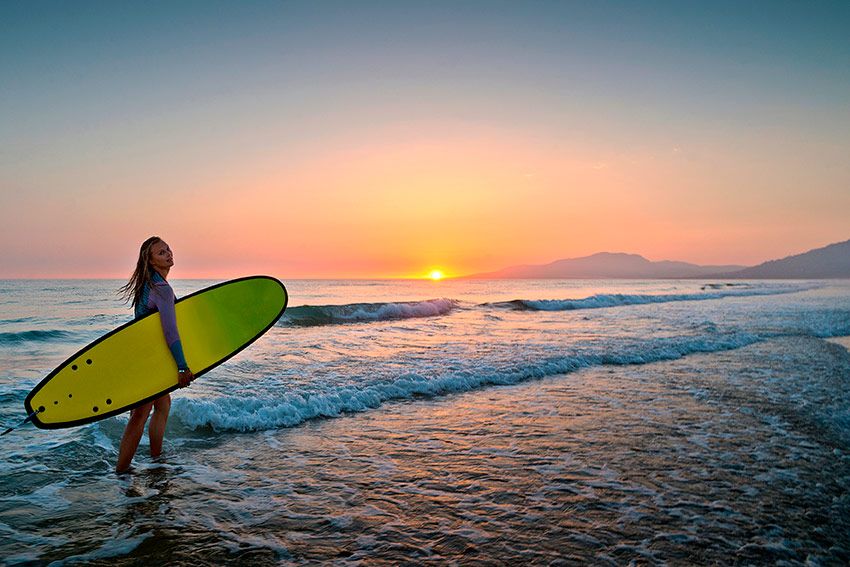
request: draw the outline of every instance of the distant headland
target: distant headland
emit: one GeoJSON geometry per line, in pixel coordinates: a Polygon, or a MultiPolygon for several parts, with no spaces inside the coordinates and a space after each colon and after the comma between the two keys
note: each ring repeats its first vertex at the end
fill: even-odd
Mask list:
{"type": "Polygon", "coordinates": [[[512,266],[497,271],[463,276],[467,279],[674,279],[703,278],[744,279],[817,279],[850,278],[850,239],[803,253],[749,267],[736,265],[704,266],[679,261],[651,261],[637,254],[603,252],[584,257],[558,260],[547,264],[512,266]]]}

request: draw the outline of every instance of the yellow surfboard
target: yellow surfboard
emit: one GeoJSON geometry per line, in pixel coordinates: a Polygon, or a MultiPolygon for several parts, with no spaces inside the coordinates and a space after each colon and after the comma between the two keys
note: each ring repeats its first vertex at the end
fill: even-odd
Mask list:
{"type": "MultiPolygon", "coordinates": [[[[24,404],[35,425],[47,429],[65,428],[93,422],[128,411],[177,388],[177,367],[165,341],[159,313],[155,312],[126,324],[101,337],[72,356],[41,381],[28,395],[24,404]]],[[[175,305],[178,329],[187,363],[197,378],[235,355],[260,337],[278,321],[286,308],[288,297],[285,287],[278,279],[265,276],[253,276],[221,283],[199,291],[178,300],[175,305]]]]}

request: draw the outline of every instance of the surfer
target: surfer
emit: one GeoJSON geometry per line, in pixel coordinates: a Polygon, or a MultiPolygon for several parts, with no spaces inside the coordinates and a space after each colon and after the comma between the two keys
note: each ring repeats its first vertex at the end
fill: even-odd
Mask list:
{"type": "MultiPolygon", "coordinates": [[[[125,300],[133,304],[136,319],[159,310],[166,341],[178,367],[178,383],[181,388],[188,386],[194,377],[186,362],[176,324],[175,297],[173,290],[167,282],[167,276],[173,264],[173,255],[167,243],[156,235],[144,241],[141,246],[135,270],[128,283],[119,290],[125,300]]],[[[153,412],[148,429],[151,455],[154,459],[161,454],[164,434],[171,403],[170,395],[166,394],[132,410],[120,444],[116,473],[127,471],[136,452],[149,415],[153,412]]]]}

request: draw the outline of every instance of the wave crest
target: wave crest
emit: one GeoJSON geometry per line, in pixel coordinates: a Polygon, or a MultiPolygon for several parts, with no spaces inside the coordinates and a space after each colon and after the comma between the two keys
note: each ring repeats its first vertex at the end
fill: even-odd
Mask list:
{"type": "Polygon", "coordinates": [[[590,352],[551,357],[518,365],[508,369],[482,368],[478,371],[459,371],[430,377],[411,373],[367,385],[334,387],[312,392],[288,392],[284,394],[252,397],[228,395],[204,399],[179,398],[173,402],[172,411],[185,426],[193,429],[209,427],[217,431],[247,431],[268,430],[294,426],[311,419],[338,416],[345,413],[361,412],[378,407],[387,401],[413,398],[419,396],[431,397],[469,391],[493,385],[510,385],[529,380],[570,373],[583,368],[607,365],[645,364],[658,361],[677,359],[690,354],[734,349],[760,341],[765,337],[745,333],[734,333],[723,335],[655,339],[634,345],[623,352],[603,354],[590,352]]]}
{"type": "Polygon", "coordinates": [[[298,326],[312,326],[360,322],[369,322],[439,316],[447,314],[457,307],[458,303],[454,300],[441,298],[423,301],[375,303],[360,303],[341,305],[303,306],[288,309],[281,320],[281,325],[298,326]]]}
{"type": "Polygon", "coordinates": [[[580,299],[546,300],[537,300],[519,299],[508,301],[482,304],[485,306],[522,311],[563,311],[661,303],[681,301],[695,301],[759,295],[774,295],[798,292],[807,289],[798,287],[788,288],[783,287],[770,289],[750,289],[738,291],[713,292],[680,294],[599,294],[580,299]]]}

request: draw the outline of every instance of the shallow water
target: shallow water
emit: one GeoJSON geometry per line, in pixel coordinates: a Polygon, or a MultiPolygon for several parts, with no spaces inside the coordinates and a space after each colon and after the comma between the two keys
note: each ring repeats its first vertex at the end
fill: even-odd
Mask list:
{"type": "MultiPolygon", "coordinates": [[[[249,562],[257,564],[447,562],[470,564],[525,561],[534,564],[776,564],[840,564],[850,561],[850,393],[850,354],[838,343],[850,333],[850,286],[845,282],[756,283],[719,288],[699,282],[291,282],[291,305],[332,316],[359,313],[356,322],[284,320],[256,345],[175,396],[163,462],[151,462],[144,440],[132,476],[111,473],[125,419],[115,418],[72,430],[43,431],[27,426],[1,439],[0,555],[8,563],[249,562]],[[563,311],[516,309],[517,300],[558,302],[563,311]],[[439,299],[450,300],[450,310],[429,312],[439,299]]],[[[22,399],[40,377],[86,342],[128,317],[108,294],[111,282],[39,282],[22,291],[23,282],[2,282],[0,416],[4,424],[22,418],[22,399]],[[32,335],[35,330],[62,331],[63,335],[32,335]],[[6,304],[8,290],[19,300],[6,304]]],[[[207,283],[175,282],[179,295],[207,283]]]]}

